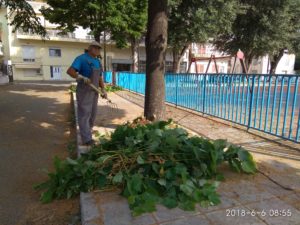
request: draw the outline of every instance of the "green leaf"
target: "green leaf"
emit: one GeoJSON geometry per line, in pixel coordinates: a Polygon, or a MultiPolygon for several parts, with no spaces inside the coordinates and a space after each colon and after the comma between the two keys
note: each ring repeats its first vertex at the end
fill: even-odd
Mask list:
{"type": "Polygon", "coordinates": [[[77,161],[70,158],[67,158],[66,161],[71,165],[78,165],[78,162],[77,161]]]}
{"type": "Polygon", "coordinates": [[[241,162],[241,166],[243,171],[247,173],[252,173],[253,175],[256,171],[256,167],[255,164],[254,164],[250,161],[243,161],[245,162],[241,162]]]}
{"type": "Polygon", "coordinates": [[[112,157],[109,155],[103,155],[105,156],[101,156],[101,157],[97,159],[97,162],[101,163],[105,163],[107,159],[108,161],[108,159],[112,157]]]}
{"type": "Polygon", "coordinates": [[[237,172],[241,172],[241,167],[240,163],[237,159],[233,159],[229,161],[229,163],[232,169],[233,169],[237,172]]]}
{"type": "Polygon", "coordinates": [[[106,183],[107,183],[107,179],[105,175],[100,175],[97,183],[98,187],[98,188],[102,188],[105,187],[106,183]]]}
{"type": "Polygon", "coordinates": [[[49,203],[53,200],[54,196],[54,194],[52,190],[48,190],[48,191],[42,193],[41,198],[42,203],[49,203]]]}
{"type": "Polygon", "coordinates": [[[217,193],[213,193],[208,196],[209,201],[213,204],[211,205],[216,205],[220,203],[221,203],[219,195],[217,193]]]}
{"type": "Polygon", "coordinates": [[[186,195],[191,196],[195,188],[195,186],[193,182],[189,180],[186,180],[188,181],[184,184],[181,184],[180,186],[180,190],[184,192],[186,195]]]}
{"type": "Polygon", "coordinates": [[[130,194],[135,195],[140,193],[142,189],[142,185],[143,183],[142,178],[140,174],[133,174],[131,178],[127,178],[127,183],[128,189],[130,193],[130,194]]]}
{"type": "Polygon", "coordinates": [[[114,184],[117,184],[122,183],[123,179],[123,175],[122,171],[119,171],[113,178],[113,180],[112,180],[114,184]]]}
{"type": "Polygon", "coordinates": [[[238,153],[238,157],[241,161],[245,161],[252,160],[252,156],[248,151],[241,149],[239,149],[238,153]]]}
{"type": "Polygon", "coordinates": [[[143,164],[145,163],[144,159],[139,155],[137,158],[137,163],[142,165],[143,164]]]}
{"type": "Polygon", "coordinates": [[[158,182],[161,186],[166,186],[166,180],[164,179],[159,179],[158,182]]]}
{"type": "Polygon", "coordinates": [[[168,197],[164,198],[163,198],[161,202],[164,206],[170,209],[174,208],[178,206],[178,203],[176,199],[168,197]]]}

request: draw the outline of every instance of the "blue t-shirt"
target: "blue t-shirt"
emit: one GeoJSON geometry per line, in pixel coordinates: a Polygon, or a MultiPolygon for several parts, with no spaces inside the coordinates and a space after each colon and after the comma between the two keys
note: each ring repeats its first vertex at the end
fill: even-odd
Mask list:
{"type": "MultiPolygon", "coordinates": [[[[100,69],[101,67],[101,63],[99,59],[95,58],[94,58],[87,53],[86,53],[77,57],[72,64],[71,67],[77,71],[80,74],[84,76],[89,78],[92,74],[92,69],[100,69]]],[[[100,74],[101,76],[101,73],[100,74]]]]}

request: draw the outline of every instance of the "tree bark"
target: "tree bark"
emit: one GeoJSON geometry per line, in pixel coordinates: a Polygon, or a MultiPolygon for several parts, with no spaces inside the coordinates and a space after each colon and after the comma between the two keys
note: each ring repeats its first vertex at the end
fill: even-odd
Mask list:
{"type": "Polygon", "coordinates": [[[132,58],[133,62],[132,67],[132,71],[135,73],[139,72],[138,71],[138,49],[139,45],[138,41],[134,38],[131,39],[131,44],[132,58]]]}
{"type": "Polygon", "coordinates": [[[179,73],[180,69],[181,58],[180,58],[179,54],[180,54],[177,49],[173,48],[173,52],[172,50],[173,56],[173,73],[179,73]]]}
{"type": "Polygon", "coordinates": [[[248,57],[246,61],[246,64],[247,74],[249,74],[251,69],[252,69],[252,65],[253,57],[248,57]]]}
{"type": "Polygon", "coordinates": [[[148,0],[148,19],[146,41],[146,86],[145,105],[145,109],[144,114],[146,118],[151,121],[163,120],[165,117],[165,84],[164,80],[165,64],[165,59],[167,44],[168,21],[167,14],[167,6],[168,0],[148,0]]]}
{"type": "Polygon", "coordinates": [[[271,74],[275,74],[276,70],[277,67],[280,61],[284,54],[284,49],[281,49],[279,53],[280,54],[274,55],[271,57],[273,58],[269,60],[271,61],[270,64],[271,64],[270,71],[269,73],[271,74]]]}

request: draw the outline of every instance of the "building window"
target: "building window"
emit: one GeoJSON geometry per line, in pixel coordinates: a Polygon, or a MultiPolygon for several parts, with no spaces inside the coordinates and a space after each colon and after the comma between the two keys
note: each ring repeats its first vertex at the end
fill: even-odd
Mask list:
{"type": "Polygon", "coordinates": [[[49,48],[49,56],[52,57],[61,57],[61,49],[57,48],[49,48]]]}
{"type": "Polygon", "coordinates": [[[60,66],[50,66],[50,73],[51,79],[56,80],[61,80],[62,78],[62,67],[60,66]]]}
{"type": "Polygon", "coordinates": [[[23,54],[23,61],[26,62],[35,62],[35,48],[32,46],[22,46],[23,54]]]}

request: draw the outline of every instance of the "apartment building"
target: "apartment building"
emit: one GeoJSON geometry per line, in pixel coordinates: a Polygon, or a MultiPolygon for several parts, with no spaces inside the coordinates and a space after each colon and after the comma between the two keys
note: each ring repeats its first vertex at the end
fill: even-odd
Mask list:
{"type": "MultiPolygon", "coordinates": [[[[42,0],[36,0],[34,1],[28,1],[35,11],[40,19],[41,23],[47,29],[48,37],[44,40],[39,36],[31,32],[25,32],[20,29],[14,33],[12,27],[7,25],[9,22],[5,16],[8,9],[0,8],[0,60],[2,73],[7,73],[6,68],[11,65],[14,80],[68,80],[71,78],[65,73],[75,57],[83,53],[93,39],[89,30],[78,28],[72,33],[62,35],[55,25],[44,19],[39,10],[43,6],[47,4],[42,0]]],[[[133,61],[131,55],[131,49],[127,48],[123,49],[116,48],[114,42],[109,40],[106,45],[106,69],[112,71],[132,71],[132,65],[133,61]]],[[[139,72],[145,72],[146,63],[145,44],[142,40],[139,50],[139,72]]],[[[169,50],[166,59],[167,71],[172,71],[172,54],[169,50]]],[[[188,57],[187,53],[182,63],[182,72],[186,71],[188,57]]],[[[102,56],[104,55],[102,50],[102,56]]]]}
{"type": "MultiPolygon", "coordinates": [[[[44,40],[39,36],[30,32],[24,32],[21,29],[14,33],[12,27],[7,25],[9,22],[5,16],[8,9],[2,8],[0,10],[0,62],[2,65],[2,73],[6,73],[6,67],[11,64],[14,80],[67,80],[71,78],[65,73],[75,57],[83,53],[93,39],[88,30],[80,28],[76,29],[75,32],[62,35],[55,24],[52,24],[41,15],[39,9],[47,4],[40,0],[36,1],[28,1],[40,18],[48,33],[48,38],[44,40]]],[[[117,49],[113,42],[109,41],[106,46],[107,52],[107,70],[131,70],[132,62],[130,49],[117,49]]],[[[142,58],[145,53],[144,47],[141,47],[142,58]]]]}

